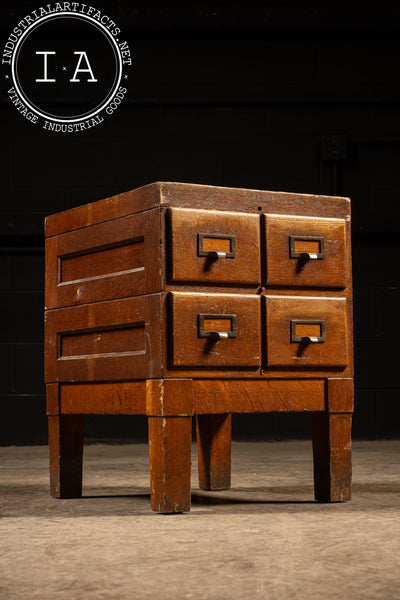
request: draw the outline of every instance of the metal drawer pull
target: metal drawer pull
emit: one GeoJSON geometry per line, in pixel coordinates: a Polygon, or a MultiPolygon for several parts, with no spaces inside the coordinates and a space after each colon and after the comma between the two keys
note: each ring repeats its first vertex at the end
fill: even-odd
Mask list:
{"type": "Polygon", "coordinates": [[[198,338],[211,338],[217,339],[237,338],[236,315],[232,314],[198,314],[198,338]],[[221,326],[220,320],[226,320],[230,321],[230,330],[221,331],[212,329],[213,321],[219,321],[214,325],[221,326]]]}
{"type": "Polygon", "coordinates": [[[300,320],[294,319],[290,321],[290,341],[304,344],[315,343],[324,343],[326,340],[326,335],[325,320],[300,320]]]}
{"type": "Polygon", "coordinates": [[[198,233],[197,240],[198,250],[197,254],[201,257],[208,257],[212,259],[235,258],[236,250],[236,240],[235,235],[212,234],[198,233]]]}
{"type": "Polygon", "coordinates": [[[290,258],[302,258],[308,260],[324,259],[324,237],[304,236],[298,236],[290,235],[289,240],[290,258]]]}
{"type": "Polygon", "coordinates": [[[216,336],[217,336],[221,339],[226,338],[228,338],[228,332],[215,332],[216,336]]]}

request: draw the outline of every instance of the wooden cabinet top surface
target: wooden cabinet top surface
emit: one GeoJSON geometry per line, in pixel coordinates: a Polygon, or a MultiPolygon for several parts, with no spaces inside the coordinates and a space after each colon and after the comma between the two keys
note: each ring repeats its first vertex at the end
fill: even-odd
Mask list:
{"type": "Polygon", "coordinates": [[[236,188],[169,182],[157,182],[92,203],[51,215],[45,219],[45,236],[49,237],[159,207],[181,207],[198,209],[246,212],[257,214],[278,214],[350,219],[350,202],[349,198],[236,188]]]}

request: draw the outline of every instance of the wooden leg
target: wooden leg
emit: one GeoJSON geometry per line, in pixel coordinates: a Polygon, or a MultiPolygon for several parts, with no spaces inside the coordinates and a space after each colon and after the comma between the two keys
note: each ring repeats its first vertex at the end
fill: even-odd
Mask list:
{"type": "Polygon", "coordinates": [[[82,467],[83,449],[84,419],[83,415],[53,415],[48,417],[49,441],[50,465],[50,491],[51,495],[57,498],[74,498],[82,496],[82,467]]]}
{"type": "Polygon", "coordinates": [[[155,417],[149,416],[148,420],[149,426],[150,476],[151,488],[151,506],[154,511],[162,513],[178,513],[190,511],[191,493],[191,417],[155,417]]]}
{"type": "Polygon", "coordinates": [[[315,499],[324,502],[339,502],[351,499],[351,479],[352,473],[351,450],[351,413],[342,413],[338,414],[325,412],[313,414],[313,443],[315,499]]]}
{"type": "Polygon", "coordinates": [[[221,490],[230,488],[231,484],[231,423],[232,419],[231,414],[216,414],[212,415],[198,415],[196,419],[197,437],[198,459],[199,485],[201,489],[210,490],[221,490]]]}

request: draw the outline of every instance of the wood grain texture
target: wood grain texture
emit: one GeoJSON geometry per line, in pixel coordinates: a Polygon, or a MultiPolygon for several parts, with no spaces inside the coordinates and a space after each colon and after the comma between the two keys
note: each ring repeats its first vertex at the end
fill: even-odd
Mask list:
{"type": "Polygon", "coordinates": [[[231,332],[232,328],[231,319],[213,318],[206,317],[208,318],[204,318],[204,326],[203,328],[205,332],[231,332]]]}
{"type": "Polygon", "coordinates": [[[345,218],[350,216],[350,203],[349,198],[324,196],[260,190],[210,186],[170,182],[159,182],[160,203],[165,206],[186,207],[211,210],[227,210],[257,213],[269,213],[287,215],[293,214],[313,217],[317,215],[321,217],[345,218]]]}
{"type": "Polygon", "coordinates": [[[135,240],[119,245],[112,245],[100,250],[94,250],[88,253],[70,256],[61,259],[61,283],[66,283],[78,280],[85,280],[97,278],[102,278],[142,267],[144,263],[143,250],[143,240],[135,240]]]}
{"type": "Polygon", "coordinates": [[[127,351],[139,352],[144,350],[145,346],[144,324],[123,327],[118,326],[114,329],[99,328],[94,332],[81,332],[78,336],[75,332],[70,334],[66,333],[61,335],[60,354],[60,358],[67,358],[85,356],[111,354],[127,351]]]}
{"type": "Polygon", "coordinates": [[[164,284],[164,271],[163,267],[164,255],[163,255],[165,243],[163,239],[162,225],[161,220],[165,218],[160,208],[157,208],[144,213],[144,247],[145,259],[144,263],[145,269],[145,293],[150,294],[162,291],[164,284]]]}
{"type": "Polygon", "coordinates": [[[256,296],[245,295],[195,294],[174,293],[170,294],[171,325],[171,341],[170,360],[172,366],[194,366],[198,367],[245,366],[256,367],[261,365],[261,337],[260,314],[260,298],[256,296]],[[198,319],[200,314],[234,314],[236,318],[237,336],[233,338],[222,339],[206,338],[200,338],[198,319]]]}
{"type": "MultiPolygon", "coordinates": [[[[270,366],[266,365],[266,327],[265,322],[262,328],[261,351],[263,355],[261,368],[255,367],[225,366],[214,365],[197,367],[187,366],[174,367],[170,360],[169,364],[165,359],[172,354],[171,325],[171,317],[170,294],[160,294],[163,351],[162,349],[163,360],[162,376],[168,378],[182,377],[187,378],[196,378],[225,379],[229,378],[244,379],[252,379],[256,377],[263,379],[280,379],[284,377],[289,379],[335,377],[352,377],[351,363],[352,357],[349,357],[349,367],[337,367],[309,366],[303,369],[298,367],[291,368],[287,367],[270,366]]],[[[341,294],[326,294],[324,289],[324,297],[331,298],[344,298],[341,294]]],[[[311,292],[305,297],[321,298],[321,294],[311,292]]],[[[268,296],[282,296],[282,290],[275,294],[270,293],[268,288],[268,296]]],[[[208,288],[209,292],[203,290],[202,294],[209,294],[217,290],[208,288]]],[[[300,297],[297,289],[295,294],[291,294],[296,298],[300,297]]],[[[185,287],[186,292],[194,289],[185,287]]],[[[172,293],[178,293],[175,286],[172,293]]],[[[264,300],[263,294],[258,295],[264,300]]],[[[246,291],[241,289],[241,295],[246,291]]]]}
{"type": "Polygon", "coordinates": [[[57,498],[79,498],[82,494],[82,470],[84,423],[84,417],[80,415],[62,415],[56,416],[52,415],[48,417],[49,441],[50,473],[50,494],[57,498]]]}
{"type": "Polygon", "coordinates": [[[325,389],[324,380],[291,380],[287,379],[271,380],[238,380],[234,379],[220,380],[195,379],[193,382],[194,414],[201,414],[271,412],[316,411],[325,411],[325,389]]]}
{"type": "Polygon", "coordinates": [[[196,367],[179,367],[181,368],[170,367],[163,370],[161,376],[167,378],[207,378],[211,380],[218,381],[219,379],[252,380],[256,377],[261,381],[273,381],[284,377],[289,380],[306,380],[318,378],[350,377],[351,373],[349,367],[344,368],[340,367],[324,367],[296,368],[290,369],[283,367],[270,368],[266,367],[256,370],[250,367],[245,368],[225,367],[226,368],[205,367],[200,369],[196,367]]]}
{"type": "Polygon", "coordinates": [[[330,379],[327,380],[327,410],[332,413],[352,413],[354,409],[354,380],[349,378],[337,379],[330,379]]]}
{"type": "Polygon", "coordinates": [[[270,367],[289,367],[294,368],[321,367],[345,367],[348,363],[348,328],[346,299],[342,298],[266,296],[266,325],[267,349],[266,364],[270,367]],[[324,321],[325,325],[326,339],[324,343],[313,343],[291,342],[290,325],[291,320],[301,320],[324,321]]]}
{"type": "Polygon", "coordinates": [[[162,513],[175,513],[186,512],[190,510],[191,496],[191,417],[149,417],[149,442],[151,501],[152,510],[162,513]]]}
{"type": "MultiPolygon", "coordinates": [[[[344,198],[164,182],[159,182],[46,218],[46,326],[45,355],[52,494],[70,498],[81,493],[83,414],[148,414],[153,511],[178,512],[190,510],[190,459],[191,415],[197,415],[200,485],[205,489],[227,488],[230,480],[230,441],[231,413],[312,411],[316,498],[336,502],[350,497],[351,473],[350,429],[353,406],[353,365],[350,201],[344,198]],[[324,321],[326,340],[315,344],[291,341],[290,320],[324,321]],[[301,237],[323,238],[324,257],[319,259],[289,258],[289,236],[299,236],[294,251],[316,253],[322,243],[301,237]],[[231,252],[235,240],[235,257],[201,257],[198,249],[198,234],[204,234],[204,251],[231,252]],[[203,332],[199,328],[199,314],[205,315],[203,332]]],[[[300,323],[294,332],[300,336],[322,337],[322,325],[300,323]]]]}
{"type": "Polygon", "coordinates": [[[240,285],[236,286],[225,284],[208,284],[210,285],[187,283],[180,283],[178,284],[170,283],[165,284],[165,292],[185,292],[208,293],[240,294],[269,295],[273,295],[280,296],[284,295],[297,297],[301,295],[308,297],[314,296],[317,297],[341,297],[348,298],[349,294],[347,290],[333,289],[293,288],[279,287],[275,288],[260,286],[244,286],[240,285]]]}
{"type": "Polygon", "coordinates": [[[132,381],[128,382],[96,383],[68,384],[60,384],[60,406],[62,414],[114,414],[123,415],[146,414],[146,381],[132,381]]]}
{"type": "Polygon", "coordinates": [[[189,379],[148,379],[146,383],[146,413],[150,416],[191,416],[193,413],[193,382],[189,379]]]}
{"type": "MultiPolygon", "coordinates": [[[[145,326],[145,297],[133,297],[101,303],[96,303],[48,311],[45,318],[45,382],[68,381],[93,381],[143,379],[147,374],[147,367],[146,348],[139,350],[131,350],[129,343],[122,335],[119,341],[120,347],[114,347],[114,352],[104,353],[96,353],[96,342],[97,336],[90,338],[94,349],[85,355],[75,356],[61,356],[62,335],[87,336],[88,333],[95,333],[100,336],[103,331],[136,326],[145,326]]],[[[86,344],[91,342],[86,338],[86,344]]]]}
{"type": "Polygon", "coordinates": [[[146,355],[147,359],[145,373],[145,377],[150,378],[158,378],[162,376],[163,366],[166,359],[163,353],[163,331],[162,312],[163,294],[150,294],[145,296],[145,325],[146,355]]]}
{"type": "MultiPolygon", "coordinates": [[[[299,239],[295,239],[294,244],[294,249],[296,253],[316,253],[318,254],[321,250],[321,246],[319,241],[305,240],[299,239]]],[[[267,238],[267,242],[272,240],[267,238]]]]}
{"type": "Polygon", "coordinates": [[[58,255],[62,260],[60,275],[60,282],[116,272],[126,269],[143,265],[143,254],[139,252],[138,258],[136,258],[135,245],[143,241],[144,232],[144,216],[142,212],[138,214],[129,216],[69,232],[59,236],[57,245],[58,255]],[[98,254],[100,258],[99,262],[94,260],[98,254]]]}
{"type": "Polygon", "coordinates": [[[321,324],[316,324],[312,323],[297,323],[295,327],[295,335],[300,337],[307,336],[313,336],[320,337],[322,332],[321,324]]]}
{"type": "Polygon", "coordinates": [[[304,287],[322,287],[345,288],[348,282],[348,276],[346,260],[346,253],[345,220],[341,220],[284,216],[266,215],[265,234],[266,262],[267,271],[266,284],[271,286],[304,287]],[[291,258],[289,248],[290,236],[309,237],[322,237],[324,248],[324,258],[306,260],[303,256],[297,258],[291,258]]]}
{"type": "Polygon", "coordinates": [[[56,383],[46,384],[46,409],[47,415],[58,415],[60,412],[59,386],[60,385],[56,383]]]}
{"type": "Polygon", "coordinates": [[[108,276],[89,279],[77,282],[72,282],[58,285],[57,290],[57,301],[60,307],[65,307],[112,299],[117,298],[121,298],[133,295],[139,295],[144,293],[145,279],[145,271],[143,267],[108,276]]]}
{"type": "Polygon", "coordinates": [[[224,238],[212,237],[204,237],[202,248],[204,251],[211,252],[219,252],[230,253],[232,250],[231,243],[230,239],[224,238]]]}
{"type": "Polygon", "coordinates": [[[315,499],[324,502],[341,502],[351,499],[352,459],[351,444],[351,430],[352,414],[333,414],[325,412],[313,414],[313,446],[315,499]]]}
{"type": "Polygon", "coordinates": [[[58,272],[57,242],[57,238],[47,238],[45,241],[45,310],[53,308],[57,306],[57,294],[58,272]]]}
{"type": "MultiPolygon", "coordinates": [[[[211,282],[229,282],[247,284],[257,284],[261,282],[260,263],[260,238],[259,223],[260,217],[256,215],[216,211],[207,211],[170,208],[168,214],[170,221],[170,269],[172,281],[211,282]],[[199,256],[198,249],[198,234],[224,235],[233,236],[235,245],[235,256],[231,258],[222,258],[199,256]]],[[[220,243],[227,240],[211,240],[214,244],[219,241],[218,247],[223,248],[220,243]]]]}
{"type": "Polygon", "coordinates": [[[232,418],[231,414],[216,414],[212,415],[198,415],[196,419],[198,462],[199,488],[206,490],[221,490],[230,488],[231,484],[231,426],[232,418]]]}
{"type": "Polygon", "coordinates": [[[346,246],[347,250],[346,255],[346,265],[348,276],[348,285],[346,291],[346,295],[348,300],[347,305],[347,319],[349,324],[348,333],[348,345],[349,367],[349,371],[348,376],[351,377],[354,375],[354,351],[353,338],[354,334],[353,329],[353,295],[352,272],[352,256],[351,233],[351,225],[350,220],[346,222],[346,246]]]}
{"type": "Polygon", "coordinates": [[[160,184],[156,182],[127,192],[115,195],[105,199],[90,203],[48,216],[45,220],[45,233],[46,237],[58,235],[69,231],[73,231],[108,221],[144,211],[159,205],[159,196],[160,184]]]}
{"type": "Polygon", "coordinates": [[[48,237],[143,211],[160,206],[178,206],[212,210],[227,210],[243,212],[266,212],[278,214],[293,214],[313,217],[317,214],[322,217],[344,218],[350,216],[350,203],[348,198],[311,195],[304,194],[223,187],[171,182],[156,182],[133,190],[49,216],[45,219],[45,235],[48,237]]]}
{"type": "Polygon", "coordinates": [[[57,276],[48,278],[48,300],[47,308],[58,308],[141,294],[145,293],[144,222],[144,214],[130,215],[124,219],[118,219],[69,232],[49,239],[50,248],[55,245],[56,260],[50,252],[48,259],[46,254],[47,271],[52,273],[56,264],[57,276]]]}

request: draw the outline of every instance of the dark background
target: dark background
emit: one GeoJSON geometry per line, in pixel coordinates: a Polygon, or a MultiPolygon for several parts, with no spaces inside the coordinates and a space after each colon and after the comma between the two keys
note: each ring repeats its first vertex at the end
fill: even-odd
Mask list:
{"type": "MultiPolygon", "coordinates": [[[[352,200],[356,385],[354,438],[398,437],[400,433],[399,360],[400,160],[400,7],[398,2],[299,2],[187,2],[185,8],[170,3],[136,2],[94,2],[95,7],[108,12],[121,28],[133,51],[127,97],[117,112],[98,127],[78,135],[46,133],[23,118],[9,102],[4,85],[1,98],[0,313],[1,418],[0,443],[46,443],[45,394],[43,380],[43,298],[44,278],[43,221],[46,215],[159,180],[350,196],[352,200]]],[[[308,415],[241,415],[234,420],[235,439],[277,439],[310,435],[308,415]]],[[[145,439],[146,433],[145,417],[91,417],[87,419],[87,439],[145,439]]],[[[2,5],[1,46],[18,21],[41,2],[10,2],[2,5]]]]}

